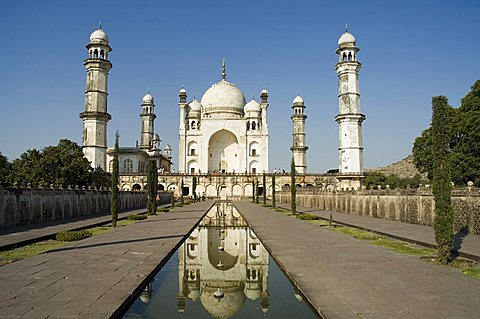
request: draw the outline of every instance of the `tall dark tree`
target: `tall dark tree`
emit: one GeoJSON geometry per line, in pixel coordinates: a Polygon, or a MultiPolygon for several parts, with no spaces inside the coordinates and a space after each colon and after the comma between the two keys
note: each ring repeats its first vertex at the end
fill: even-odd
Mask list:
{"type": "Polygon", "coordinates": [[[117,224],[118,217],[119,203],[119,187],[118,189],[119,181],[119,162],[118,158],[119,150],[119,139],[120,137],[117,129],[115,136],[115,144],[113,156],[112,171],[111,185],[112,193],[111,202],[111,206],[112,226],[115,228],[117,224]]]}
{"type": "Polygon", "coordinates": [[[151,215],[156,214],[157,206],[157,189],[158,181],[156,160],[149,160],[147,166],[147,213],[151,215]]]}
{"type": "Polygon", "coordinates": [[[11,169],[11,164],[5,156],[0,152],[0,186],[5,186],[9,185],[7,179],[11,169]]]}
{"type": "Polygon", "coordinates": [[[252,203],[255,202],[255,189],[256,191],[255,186],[255,180],[252,180],[252,203]]]}
{"type": "Polygon", "coordinates": [[[197,180],[196,176],[193,176],[192,181],[192,189],[193,197],[196,201],[197,197],[196,189],[197,187],[197,180]]]}
{"type": "Polygon", "coordinates": [[[258,186],[259,182],[257,178],[255,181],[255,201],[257,205],[259,202],[259,184],[258,186]]]}
{"type": "Polygon", "coordinates": [[[292,155],[291,162],[290,172],[291,182],[291,210],[294,215],[296,214],[296,188],[295,173],[296,175],[295,167],[295,163],[294,158],[292,155]]]}
{"type": "Polygon", "coordinates": [[[276,206],[276,189],[275,184],[276,186],[275,177],[276,173],[274,172],[272,176],[272,207],[275,208],[276,206]]]}
{"type": "Polygon", "coordinates": [[[181,201],[182,206],[184,203],[184,194],[183,196],[184,182],[182,177],[181,182],[180,189],[181,201]]]}
{"type": "Polygon", "coordinates": [[[262,179],[263,185],[263,204],[266,205],[266,196],[267,190],[266,179],[266,175],[264,171],[263,174],[263,181],[262,179]]]}
{"type": "Polygon", "coordinates": [[[449,152],[449,146],[452,136],[451,119],[449,116],[447,97],[443,96],[437,96],[432,98],[432,127],[433,159],[433,193],[435,201],[435,217],[434,224],[435,236],[438,248],[438,254],[439,258],[442,263],[447,263],[451,255],[451,251],[454,237],[453,230],[453,210],[451,204],[451,178],[449,152]]]}

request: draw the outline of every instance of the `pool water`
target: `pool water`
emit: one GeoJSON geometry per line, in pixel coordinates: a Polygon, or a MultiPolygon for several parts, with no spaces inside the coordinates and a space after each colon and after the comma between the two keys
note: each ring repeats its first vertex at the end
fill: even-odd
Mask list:
{"type": "Polygon", "coordinates": [[[288,280],[255,234],[231,203],[221,202],[212,208],[165,265],[147,286],[125,314],[123,318],[270,318],[318,318],[288,280]]]}

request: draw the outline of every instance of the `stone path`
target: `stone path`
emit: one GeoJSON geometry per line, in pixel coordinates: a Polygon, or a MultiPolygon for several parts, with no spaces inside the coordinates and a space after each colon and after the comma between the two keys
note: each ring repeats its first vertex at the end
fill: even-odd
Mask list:
{"type": "Polygon", "coordinates": [[[22,260],[0,267],[0,318],[108,318],[119,313],[132,297],[132,293],[151,279],[152,272],[159,269],[168,259],[189,232],[197,225],[201,218],[212,205],[214,201],[206,201],[178,208],[172,212],[164,213],[130,225],[68,245],[56,250],[22,260]]]}
{"type": "MultiPolygon", "coordinates": [[[[93,215],[73,217],[56,220],[42,223],[17,226],[5,228],[0,228],[0,250],[5,250],[42,240],[53,238],[57,233],[62,231],[83,229],[89,227],[93,227],[107,223],[111,221],[111,214],[103,214],[101,215],[93,215]]],[[[119,219],[123,219],[132,214],[145,213],[147,209],[139,209],[135,210],[131,210],[119,213],[119,219]]],[[[170,203],[165,205],[161,205],[158,207],[163,207],[170,206],[170,203]]]]}
{"type": "MultiPolygon", "coordinates": [[[[334,221],[339,224],[358,228],[371,231],[390,237],[430,247],[436,247],[434,232],[433,227],[419,225],[395,221],[388,220],[381,218],[374,218],[367,216],[356,215],[338,212],[334,212],[299,206],[297,206],[297,211],[316,215],[323,219],[328,220],[331,212],[334,221]]],[[[480,261],[480,236],[463,233],[457,233],[455,241],[454,250],[458,251],[461,256],[480,261]]],[[[290,204],[278,204],[277,206],[290,210],[290,204]]]]}
{"type": "Polygon", "coordinates": [[[234,202],[240,212],[272,255],[324,318],[443,318],[478,318],[480,311],[480,280],[461,274],[459,270],[443,266],[430,264],[416,257],[400,254],[341,233],[335,232],[245,201],[234,202]]]}

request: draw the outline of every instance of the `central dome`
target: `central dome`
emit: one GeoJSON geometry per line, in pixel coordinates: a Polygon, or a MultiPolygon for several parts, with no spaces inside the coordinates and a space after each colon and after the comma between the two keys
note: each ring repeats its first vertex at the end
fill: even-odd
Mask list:
{"type": "Polygon", "coordinates": [[[206,91],[201,100],[201,103],[206,113],[228,113],[243,114],[246,102],[244,94],[233,84],[223,79],[219,82],[214,84],[206,91]]]}

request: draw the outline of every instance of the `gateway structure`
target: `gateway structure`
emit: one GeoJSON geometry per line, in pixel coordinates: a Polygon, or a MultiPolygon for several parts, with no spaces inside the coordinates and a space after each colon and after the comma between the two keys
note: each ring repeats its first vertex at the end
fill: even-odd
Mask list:
{"type": "Polygon", "coordinates": [[[180,122],[179,131],[179,172],[191,174],[206,173],[249,173],[256,174],[268,171],[268,126],[267,122],[268,94],[266,89],[262,89],[259,103],[254,98],[246,104],[245,95],[232,83],[227,81],[225,64],[223,61],[222,74],[222,79],[206,91],[200,101],[194,99],[187,103],[187,91],[183,87],[179,93],[180,122]]]}

